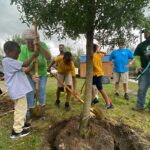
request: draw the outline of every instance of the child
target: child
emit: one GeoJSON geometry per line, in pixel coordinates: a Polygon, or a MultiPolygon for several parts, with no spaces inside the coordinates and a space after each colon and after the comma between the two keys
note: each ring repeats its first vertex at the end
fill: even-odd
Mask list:
{"type": "MultiPolygon", "coordinates": [[[[55,58],[53,62],[57,63],[57,72],[58,70],[57,76],[58,78],[65,82],[68,87],[71,88],[72,82],[73,80],[73,87],[75,94],[76,92],[76,83],[77,85],[76,81],[75,68],[74,64],[72,60],[72,54],[70,52],[66,52],[65,51],[64,56],[59,57],[55,58]]],[[[57,85],[58,85],[57,92],[56,91],[57,98],[55,104],[58,108],[60,105],[60,93],[62,89],[63,85],[58,82],[57,85]]],[[[66,99],[65,107],[66,111],[70,111],[70,106],[69,102],[71,97],[71,93],[66,89],[67,94],[66,99]]],[[[52,63],[49,67],[49,72],[50,70],[50,69],[54,63],[52,63]]]]}
{"type": "MultiPolygon", "coordinates": [[[[106,105],[105,104],[106,109],[109,109],[113,107],[112,102],[111,104],[111,100],[107,95],[104,89],[103,90],[102,82],[102,78],[104,74],[102,67],[102,62],[101,60],[104,55],[104,53],[100,52],[98,45],[94,44],[93,47],[93,53],[94,51],[93,56],[93,85],[97,85],[96,86],[98,90],[102,95],[103,99],[104,98],[106,105]]],[[[94,96],[94,92],[93,91],[93,96],[94,98],[92,102],[94,104],[98,102],[97,98],[94,96]]]]}
{"type": "Polygon", "coordinates": [[[26,94],[32,90],[31,86],[24,72],[29,72],[31,68],[27,66],[29,66],[29,65],[36,56],[36,53],[33,54],[27,61],[23,63],[17,60],[20,52],[20,47],[16,42],[12,41],[9,41],[4,44],[4,51],[7,57],[3,58],[2,63],[4,71],[4,78],[6,86],[8,89],[9,96],[10,96],[12,100],[14,100],[15,109],[14,112],[14,121],[12,133],[10,137],[10,138],[14,139],[16,138],[23,137],[29,134],[29,131],[30,130],[26,129],[25,120],[27,109],[27,105],[26,94]]]}

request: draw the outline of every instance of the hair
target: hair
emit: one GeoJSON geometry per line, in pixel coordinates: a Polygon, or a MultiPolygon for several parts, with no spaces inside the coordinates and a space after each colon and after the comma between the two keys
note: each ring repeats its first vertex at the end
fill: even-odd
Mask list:
{"type": "Polygon", "coordinates": [[[64,48],[64,44],[59,44],[59,46],[63,46],[64,48]]]}
{"type": "Polygon", "coordinates": [[[20,48],[19,44],[13,41],[7,41],[4,45],[4,52],[7,54],[11,52],[15,52],[20,53],[20,48]]]}
{"type": "Polygon", "coordinates": [[[64,60],[69,61],[73,60],[72,59],[72,56],[71,52],[65,52],[64,55],[64,60]]]}
{"type": "Polygon", "coordinates": [[[97,52],[96,51],[98,47],[98,45],[94,44],[93,45],[93,52],[97,52]]]}

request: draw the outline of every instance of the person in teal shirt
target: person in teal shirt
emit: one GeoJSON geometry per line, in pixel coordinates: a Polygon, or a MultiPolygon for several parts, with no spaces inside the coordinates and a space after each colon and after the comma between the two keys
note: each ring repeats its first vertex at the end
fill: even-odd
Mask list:
{"type": "MultiPolygon", "coordinates": [[[[35,65],[31,64],[33,66],[30,72],[27,76],[28,76],[28,79],[31,85],[34,90],[27,94],[28,109],[27,113],[26,122],[28,122],[29,124],[30,118],[30,108],[34,108],[35,106],[35,101],[34,97],[35,93],[35,82],[39,82],[39,103],[42,109],[41,108],[42,112],[41,116],[44,120],[45,116],[45,111],[46,95],[46,91],[47,73],[47,60],[50,60],[51,58],[51,56],[48,50],[48,48],[44,42],[39,42],[38,47],[39,47],[38,64],[38,77],[35,76],[35,71],[34,66],[35,65]]],[[[21,52],[19,56],[19,60],[23,62],[29,58],[32,54],[34,50],[34,30],[32,29],[28,29],[23,32],[22,37],[25,40],[26,44],[22,45],[21,46],[21,52]]]]}
{"type": "MultiPolygon", "coordinates": [[[[139,77],[138,84],[138,88],[137,99],[136,106],[132,108],[133,110],[140,111],[144,110],[145,107],[144,107],[146,96],[146,92],[147,94],[148,89],[150,86],[150,67],[148,67],[148,66],[150,62],[150,28],[148,27],[143,31],[144,33],[145,40],[139,44],[138,45],[135,50],[134,54],[135,56],[135,61],[136,59],[135,63],[138,71],[140,72],[146,69],[146,70],[140,78],[139,77]]],[[[150,113],[150,104],[148,104],[147,107],[150,113]]]]}

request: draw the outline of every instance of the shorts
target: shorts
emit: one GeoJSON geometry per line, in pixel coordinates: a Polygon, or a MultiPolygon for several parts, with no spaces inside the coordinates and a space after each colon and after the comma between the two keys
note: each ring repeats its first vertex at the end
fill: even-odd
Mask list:
{"type": "Polygon", "coordinates": [[[98,90],[102,90],[103,89],[102,82],[102,76],[93,76],[93,85],[97,85],[96,86],[98,90]]]}
{"type": "Polygon", "coordinates": [[[115,72],[113,72],[113,76],[115,84],[116,82],[120,82],[121,81],[123,83],[128,83],[128,72],[121,73],[115,72]]]}
{"type": "MultiPolygon", "coordinates": [[[[71,86],[72,84],[72,75],[71,74],[65,75],[58,73],[57,72],[57,77],[64,82],[66,83],[64,84],[71,86]]],[[[63,87],[63,85],[61,83],[57,82],[57,86],[59,87],[63,87]]]]}

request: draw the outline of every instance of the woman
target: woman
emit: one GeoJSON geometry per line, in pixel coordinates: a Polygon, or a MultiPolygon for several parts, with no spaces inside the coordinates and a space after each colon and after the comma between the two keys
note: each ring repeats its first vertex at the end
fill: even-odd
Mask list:
{"type": "MultiPolygon", "coordinates": [[[[42,112],[41,116],[44,120],[45,107],[46,97],[46,91],[47,73],[47,60],[50,60],[51,58],[51,56],[48,50],[48,48],[44,42],[40,42],[39,40],[38,47],[39,52],[38,59],[38,77],[35,77],[35,73],[34,64],[31,65],[31,70],[29,74],[28,73],[28,78],[33,89],[34,90],[27,94],[28,109],[27,116],[27,122],[29,122],[30,116],[30,114],[29,109],[35,107],[35,101],[34,97],[35,93],[35,82],[38,81],[39,83],[39,103],[41,107],[42,112]]],[[[34,30],[32,29],[28,29],[23,32],[22,37],[25,40],[26,44],[22,45],[21,46],[21,52],[19,56],[19,60],[23,62],[29,58],[32,54],[34,50],[34,30]]]]}

